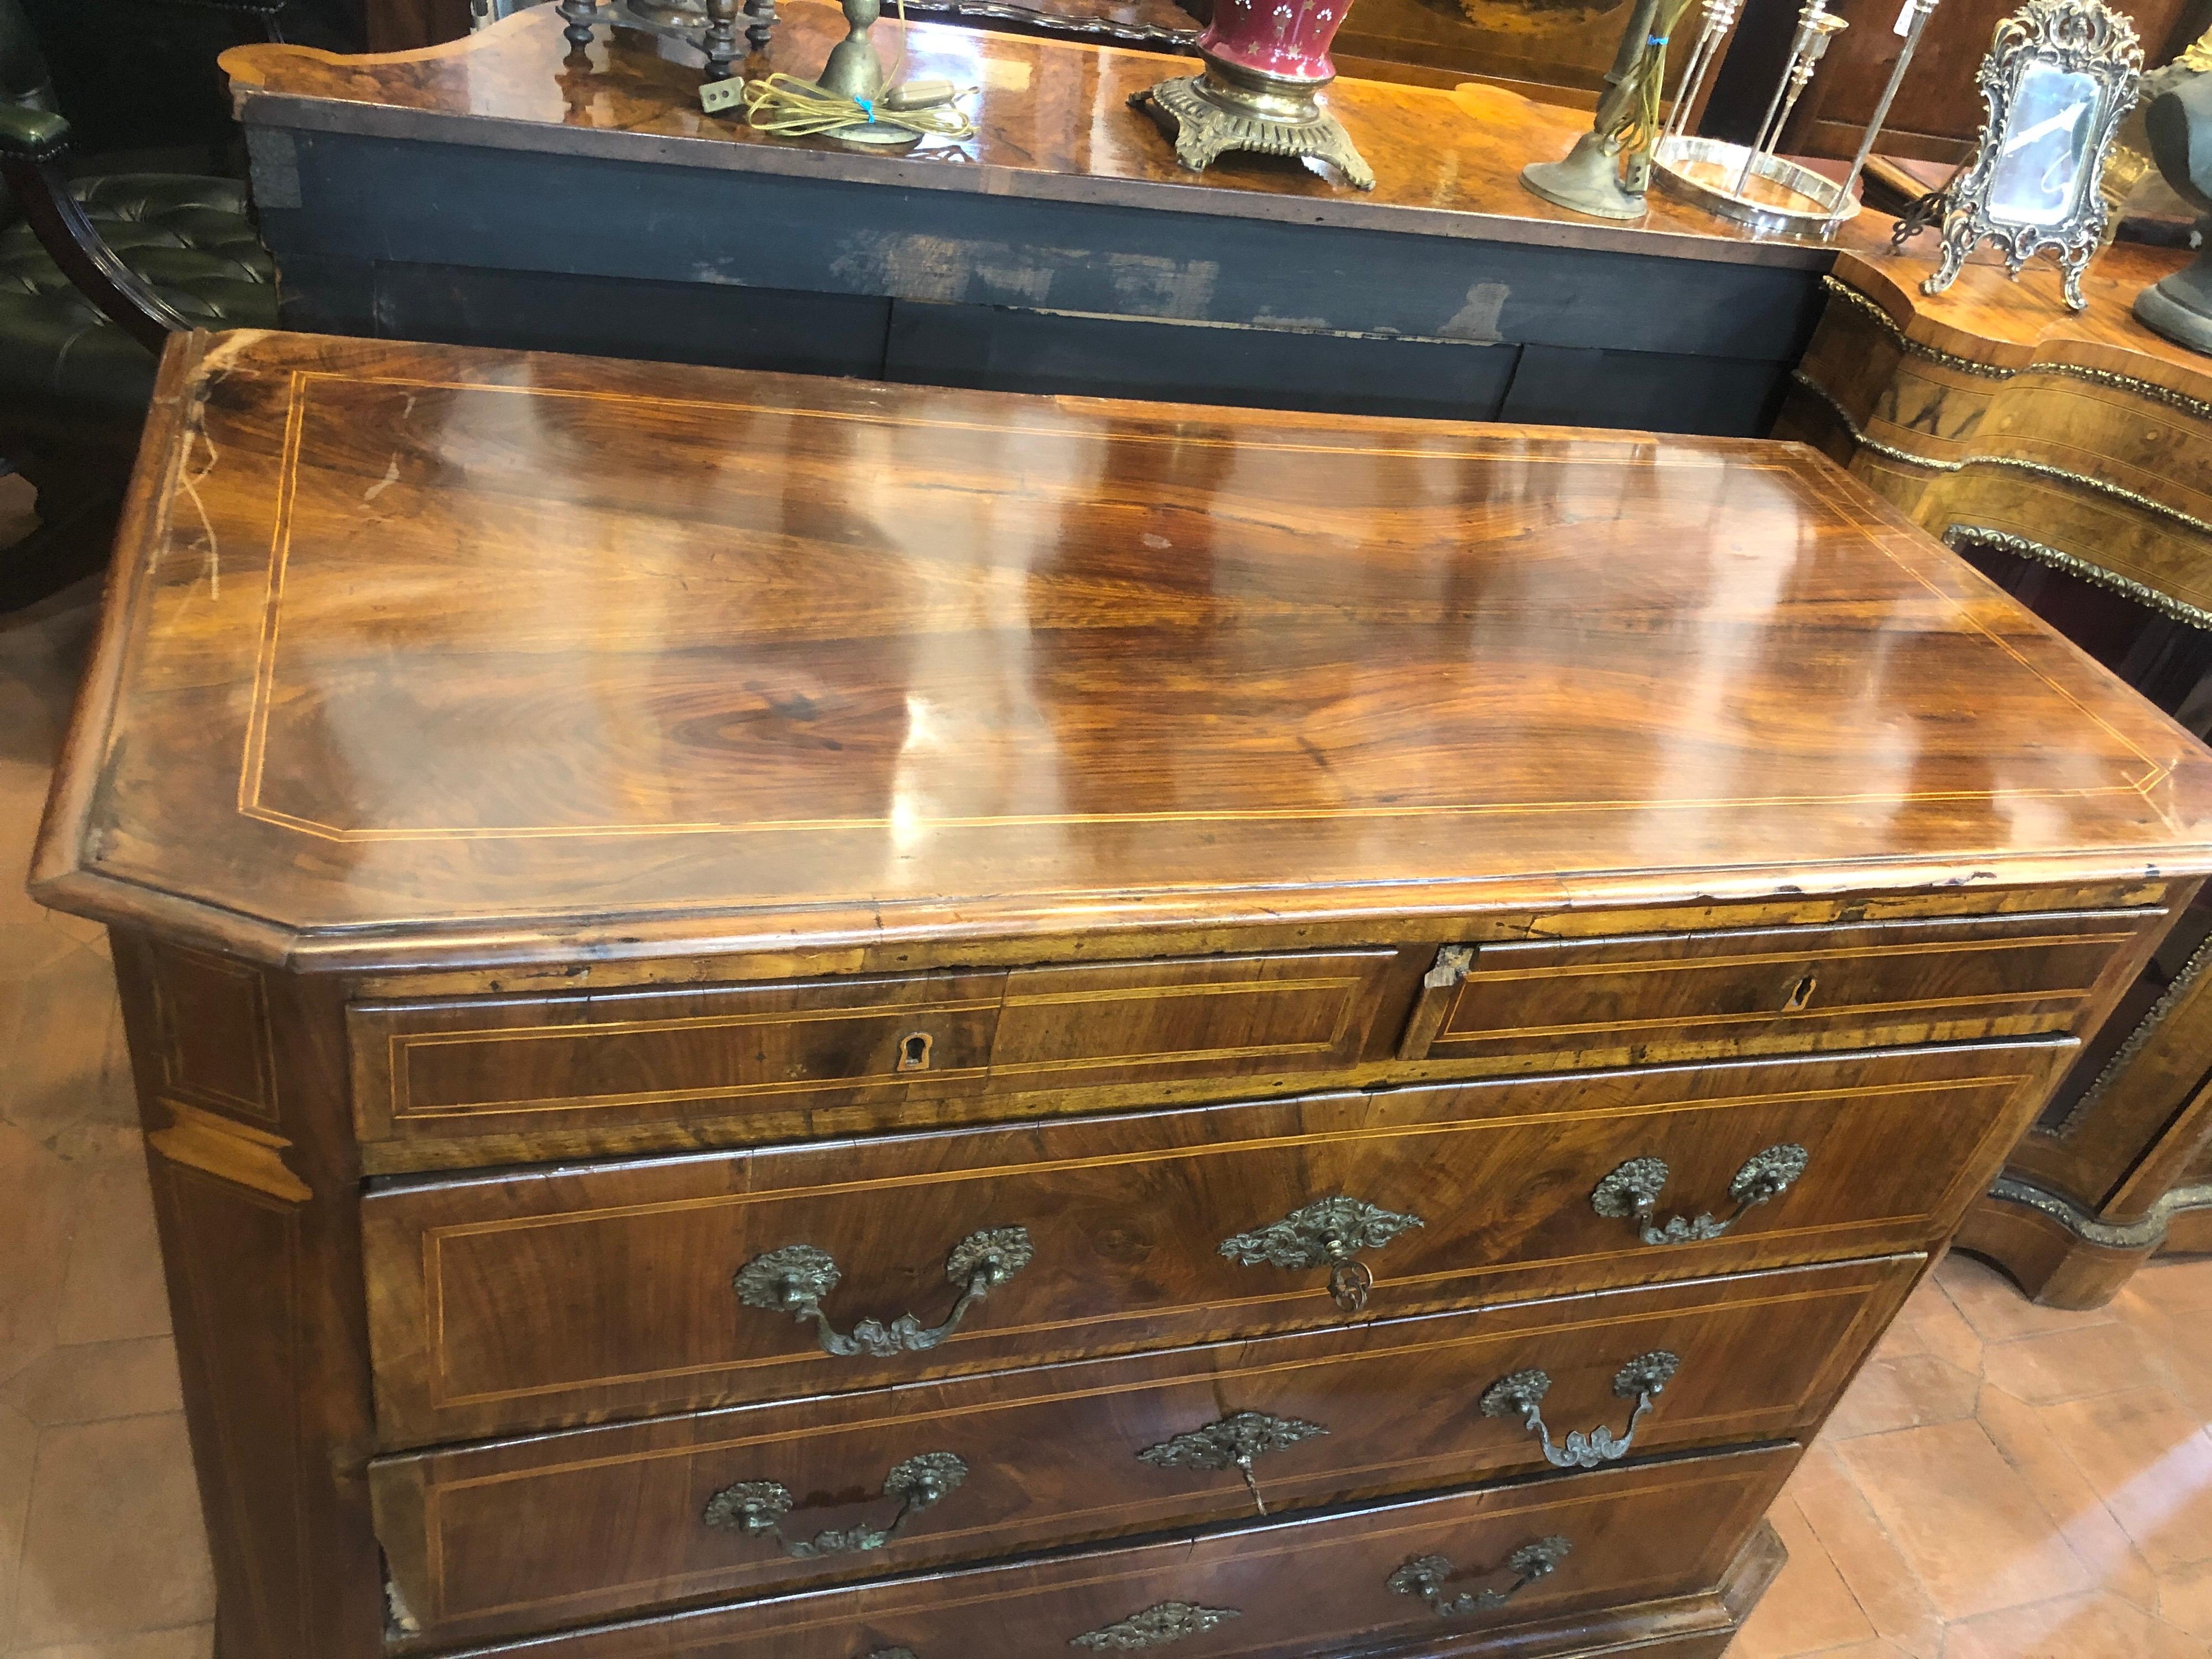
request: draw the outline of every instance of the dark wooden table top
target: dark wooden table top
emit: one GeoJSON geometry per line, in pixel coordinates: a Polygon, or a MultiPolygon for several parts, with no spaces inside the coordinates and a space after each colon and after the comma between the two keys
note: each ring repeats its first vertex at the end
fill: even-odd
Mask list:
{"type": "Polygon", "coordinates": [[[2212,754],[1811,451],[1761,443],[1060,399],[386,343],[237,333],[179,337],[165,365],[86,700],[64,760],[36,878],[47,902],[121,921],[160,917],[257,956],[362,965],[1107,927],[1174,927],[1941,884],[2123,879],[2212,867],[2212,754]]]}
{"type": "MultiPolygon", "coordinates": [[[[1203,173],[1182,169],[1156,125],[1126,106],[1130,94],[1194,69],[1190,58],[1137,50],[915,22],[907,35],[909,73],[978,88],[976,137],[896,157],[868,153],[827,139],[782,140],[701,111],[696,56],[635,32],[600,27],[586,53],[573,55],[550,8],[532,8],[461,42],[386,58],[339,57],[307,48],[265,46],[234,49],[222,60],[249,115],[255,100],[285,100],[284,121],[398,137],[417,137],[951,191],[979,191],[1500,240],[1826,270],[1838,246],[1877,246],[1890,222],[1875,215],[1844,226],[1836,246],[1768,240],[1653,191],[1647,219],[1630,227],[1576,216],[1523,190],[1517,175],[1528,161],[1558,159],[1589,126],[1588,112],[1546,106],[1501,88],[1473,83],[1451,90],[1340,78],[1326,95],[1380,179],[1374,192],[1358,192],[1280,158],[1228,157],[1203,173]]],[[[815,76],[846,25],[827,0],[791,0],[763,67],[815,76]]],[[[878,30],[888,58],[897,26],[888,19],[878,30]]]]}

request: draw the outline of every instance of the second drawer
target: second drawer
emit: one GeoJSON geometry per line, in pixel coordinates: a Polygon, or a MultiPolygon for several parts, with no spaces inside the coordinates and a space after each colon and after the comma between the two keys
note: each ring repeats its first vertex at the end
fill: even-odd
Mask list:
{"type": "Polygon", "coordinates": [[[1667,1278],[1923,1249],[1948,1233],[2013,1142],[2064,1043],[2024,1043],[1834,1060],[1744,1064],[1351,1094],[393,1186],[372,1192],[362,1206],[380,1438],[391,1449],[659,1411],[854,1390],[951,1373],[1027,1365],[1667,1278]]]}
{"type": "Polygon", "coordinates": [[[380,1534],[401,1600],[434,1641],[498,1636],[708,1595],[726,1597],[918,1569],[1117,1534],[1204,1524],[1351,1498],[1617,1462],[1623,1456],[1809,1433],[1925,1261],[1915,1255],[1540,1302],[772,1407],[747,1408],[382,1460],[371,1468],[380,1534]]]}

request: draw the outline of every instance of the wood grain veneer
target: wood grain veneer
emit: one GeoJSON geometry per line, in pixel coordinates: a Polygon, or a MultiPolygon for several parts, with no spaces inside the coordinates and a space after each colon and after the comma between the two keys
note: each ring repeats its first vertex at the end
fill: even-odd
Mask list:
{"type": "Polygon", "coordinates": [[[222,1659],[368,1659],[454,1652],[567,1659],[1050,1653],[1165,1601],[1236,1609],[1179,1650],[1203,1659],[1350,1650],[1400,1659],[1716,1658],[1780,1560],[1759,1515],[1895,1305],[2212,866],[2212,755],[1808,448],[989,395],[282,335],[183,338],[167,358],[91,672],[40,841],[35,890],[112,924],[217,1578],[222,1659]],[[875,1467],[925,1420],[960,1447],[973,1480],[844,1584],[758,1552],[705,1555],[684,1522],[704,1483],[773,1470],[806,1519],[868,1516],[875,1467]],[[1126,1446],[1240,1392],[1333,1419],[1316,1462],[1281,1465],[1288,1519],[1233,1516],[1231,1479],[1152,1490],[1126,1446]],[[1684,1358],[1629,1462],[1541,1476],[1511,1423],[1464,1413],[1494,1366],[1552,1368],[1561,1426],[1615,1425],[1607,1369],[1650,1339],[1684,1358]],[[837,1264],[817,1300],[835,1332],[882,1331],[849,1357],[732,1277],[762,1252],[803,1243],[837,1264]],[[1018,1226],[1031,1255],[946,1329],[957,1240],[1018,1226]],[[1391,1212],[1386,1237],[1270,1233],[1294,1212],[1352,1198],[1391,1212]],[[1632,1159],[1667,1163],[1649,1218],[1600,1212],[1593,1191],[1632,1159]],[[1729,1188],[1758,1153],[1802,1148],[1795,1182],[1741,1208],[1729,1188]],[[1449,1619],[1388,1581],[1429,1552],[1452,1557],[1449,1619]],[[1554,1533],[1572,1553],[1498,1607],[1512,1552],[1554,1533]],[[637,1503],[619,1551],[596,1518],[637,1503]]]}
{"type": "Polygon", "coordinates": [[[1613,905],[1802,890],[2144,878],[2172,871],[2212,810],[2212,773],[2191,740],[1809,453],[1757,444],[1103,404],[360,342],[244,334],[176,348],[204,386],[174,446],[194,482],[126,562],[112,630],[137,647],[94,685],[36,871],[42,896],[126,922],[159,914],[251,956],[394,963],[974,939],[1013,929],[1171,927],[1541,906],[1565,891],[1613,905]],[[1000,477],[1019,477],[1019,510],[985,506],[1000,477]]]}
{"type": "Polygon", "coordinates": [[[436,1640],[479,1639],[705,1595],[725,1599],[1006,1554],[1030,1547],[1253,1517],[1255,1502],[1235,1470],[1155,1466],[1137,1454],[1237,1413],[1260,1412],[1308,1427],[1309,1438],[1255,1459],[1253,1474],[1265,1512],[1546,1471],[1539,1441],[1517,1416],[1486,1416],[1480,1395],[1494,1381],[1533,1366],[1553,1379],[1542,1408],[1554,1435],[1625,1427],[1636,1407],[1613,1386],[1624,1364],[1654,1349],[1673,1353],[1681,1366],[1632,1436],[1647,1454],[1808,1435],[1925,1261],[1909,1255],[1358,1324],[1346,1329],[718,1413],[385,1459],[372,1468],[380,1535],[406,1605],[436,1640]],[[717,1491],[738,1481],[775,1480],[799,1498],[781,1526],[784,1539],[890,1521],[898,1508],[878,1491],[884,1473],[921,1451],[953,1453],[969,1472],[954,1492],[912,1518],[884,1550],[793,1557],[775,1536],[747,1537],[709,1527],[702,1517],[717,1491]]]}
{"type": "Polygon", "coordinates": [[[380,1431],[387,1446],[405,1446],[731,1401],[852,1390],[916,1378],[1339,1322],[1321,1271],[1238,1265],[1218,1246],[1324,1197],[1344,1193],[1423,1224],[1371,1253],[1374,1313],[1393,1316],[1487,1297],[1599,1288],[1661,1276],[1917,1249],[1943,1238],[1978,1188],[1959,1166],[1987,1167],[2012,1143],[2071,1045],[2060,1042],[1910,1051],[1864,1060],[1721,1065],[1362,1093],[562,1170],[380,1185],[364,1203],[380,1431]],[[732,1276],[756,1255],[799,1243],[829,1251],[846,1279],[823,1305],[839,1328],[908,1311],[934,1325],[954,1298],[942,1265],[957,1240],[982,1227],[1026,1227],[1036,1261],[992,1293],[936,1351],[836,1358],[822,1352],[811,1326],[737,1303],[732,1276]],[[1811,1163],[1797,1186],[1718,1240],[1651,1246],[1589,1203],[1597,1183],[1632,1158],[1662,1157],[1671,1170],[1662,1214],[1726,1213],[1729,1181],[1753,1154],[1781,1143],[1805,1146],[1811,1163]]]}
{"type": "Polygon", "coordinates": [[[555,1635],[529,1647],[496,1644],[478,1650],[501,1659],[526,1652],[552,1659],[636,1659],[756,1648],[790,1659],[848,1659],[890,1646],[933,1656],[976,1647],[1026,1656],[1065,1653],[1076,1635],[1109,1626],[1167,1601],[1232,1613],[1197,1651],[1242,1659],[1311,1650],[1316,1642],[1389,1659],[1459,1659],[1460,1655],[1594,1653],[1626,1636],[1709,1640],[1732,1625],[1724,1588],[1740,1556],[1768,1547],[1755,1528],[1798,1453],[1791,1445],[1606,1472],[1565,1486],[1542,1480],[1159,1541],[1148,1546],[795,1595],[763,1602],[555,1635]],[[1497,1610],[1442,1620],[1419,1600],[1389,1589],[1389,1577],[1407,1561],[1441,1552],[1456,1569],[1449,1595],[1512,1583],[1504,1560],[1515,1549],[1549,1535],[1569,1539],[1568,1562],[1497,1610]],[[1626,1589],[1634,1618],[1622,1620],[1607,1607],[1626,1589]],[[1516,1627],[1501,1640],[1485,1638],[1499,1625],[1516,1627]]]}

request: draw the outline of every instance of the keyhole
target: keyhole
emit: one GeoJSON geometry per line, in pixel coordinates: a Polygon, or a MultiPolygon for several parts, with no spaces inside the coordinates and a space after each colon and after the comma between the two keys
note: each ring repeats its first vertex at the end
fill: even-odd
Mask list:
{"type": "Polygon", "coordinates": [[[900,1041],[897,1066],[898,1071],[913,1071],[925,1069],[928,1066],[933,1039],[929,1034],[918,1032],[908,1035],[900,1041]]]}
{"type": "Polygon", "coordinates": [[[1816,976],[1808,974],[1799,980],[1790,992],[1784,1005],[1784,1012],[1792,1012],[1802,1011],[1808,1005],[1816,988],[1816,976]]]}

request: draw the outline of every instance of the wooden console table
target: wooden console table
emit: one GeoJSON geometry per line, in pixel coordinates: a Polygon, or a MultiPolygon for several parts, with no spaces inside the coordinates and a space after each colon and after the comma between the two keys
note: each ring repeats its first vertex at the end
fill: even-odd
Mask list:
{"type": "MultiPolygon", "coordinates": [[[[1917,291],[1928,261],[1844,254],[1831,278],[1828,309],[1807,354],[1776,433],[1817,443],[1922,525],[1989,569],[2202,735],[2212,726],[2212,361],[2164,341],[2136,325],[2128,309],[2135,294],[2188,256],[2125,245],[2106,251],[2089,273],[2087,313],[2066,313],[2049,266],[2033,266],[2017,286],[1995,265],[1971,264],[1953,290],[1930,299],[1917,291]]],[[[2212,914],[2186,916],[2012,1157],[2004,1176],[1970,1218],[1960,1243],[1999,1261],[2039,1299],[2061,1306],[2096,1306],[2158,1249],[2212,1250],[2212,914]]]]}
{"type": "MultiPolygon", "coordinates": [[[[539,7],[457,44],[401,57],[347,59],[281,46],[230,53],[264,231],[282,269],[287,322],[302,328],[1037,390],[1753,434],[1764,431],[1818,314],[1833,249],[1760,242],[1657,195],[1647,224],[1626,228],[1574,217],[1519,188],[1523,161],[1562,155],[1589,118],[1502,92],[1340,81],[1331,100],[1381,178],[1364,195],[1277,160],[1231,157],[1201,175],[1181,169],[1156,128],[1125,106],[1130,93],[1191,68],[1188,58],[919,24],[909,37],[915,72],[981,86],[981,135],[968,143],[900,158],[765,137],[697,108],[698,70],[643,37],[601,27],[586,53],[569,53],[556,15],[539,7]]],[[[796,0],[776,30],[774,66],[812,74],[844,25],[827,4],[796,0]]],[[[1878,240],[1878,228],[1851,227],[1845,245],[1878,240]]]]}

